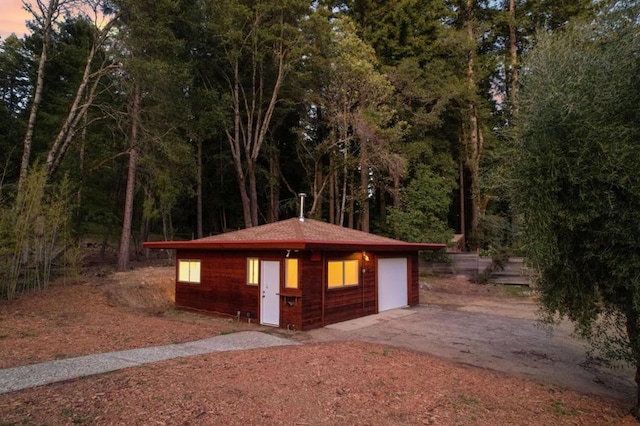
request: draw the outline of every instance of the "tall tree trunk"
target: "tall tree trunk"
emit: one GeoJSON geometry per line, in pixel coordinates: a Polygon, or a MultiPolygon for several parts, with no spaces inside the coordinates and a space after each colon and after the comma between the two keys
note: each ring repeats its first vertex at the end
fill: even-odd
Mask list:
{"type": "Polygon", "coordinates": [[[477,231],[482,210],[483,203],[480,191],[480,170],[481,152],[483,145],[483,136],[480,126],[478,113],[475,105],[469,106],[469,119],[470,125],[467,144],[467,166],[470,173],[471,211],[471,234],[475,235],[477,231]]]}
{"type": "Polygon", "coordinates": [[[131,119],[132,117],[131,127],[129,161],[123,221],[117,268],[118,271],[124,271],[129,270],[131,233],[136,179],[136,173],[138,157],[138,140],[141,93],[139,88],[134,88],[131,110],[131,119]]]}
{"type": "Polygon", "coordinates": [[[367,146],[367,141],[361,141],[360,148],[361,149],[360,156],[360,191],[361,195],[360,218],[360,229],[365,232],[369,232],[370,211],[369,198],[369,172],[367,146]]]}
{"type": "Polygon", "coordinates": [[[222,208],[221,215],[221,224],[220,222],[222,232],[227,232],[228,228],[227,221],[227,216],[226,209],[224,208],[222,208]]]}
{"type": "Polygon", "coordinates": [[[339,211],[339,215],[340,217],[338,225],[344,226],[344,219],[346,207],[347,197],[348,181],[347,154],[347,150],[345,147],[344,154],[343,173],[342,190],[341,199],[341,203],[339,211]]]}
{"type": "MultiPolygon", "coordinates": [[[[141,215],[141,223],[140,234],[141,236],[140,241],[149,241],[150,225],[151,225],[149,216],[144,213],[144,208],[141,215]]],[[[150,249],[143,246],[143,253],[144,256],[148,261],[149,257],[150,249]]],[[[151,195],[145,187],[144,194],[145,201],[150,199],[151,195]]]]}
{"type": "Polygon", "coordinates": [[[250,198],[247,191],[246,185],[246,181],[243,170],[242,166],[238,167],[236,164],[236,175],[238,182],[238,186],[243,209],[243,217],[246,229],[247,228],[253,227],[253,223],[251,215],[251,205],[250,198]]]}
{"type": "Polygon", "coordinates": [[[257,183],[256,175],[257,163],[256,161],[249,160],[248,162],[247,171],[249,188],[250,202],[251,226],[256,226],[259,224],[258,219],[258,208],[257,183]]]}
{"type": "Polygon", "coordinates": [[[315,161],[314,167],[313,188],[312,192],[313,202],[310,210],[309,211],[309,217],[316,219],[320,219],[322,216],[322,209],[324,200],[323,193],[327,184],[330,180],[328,176],[323,176],[322,159],[315,161]]]}
{"type": "Polygon", "coordinates": [[[203,238],[203,178],[202,180],[203,172],[203,151],[202,140],[198,138],[197,147],[197,177],[196,181],[197,203],[197,238],[203,238]]]}
{"type": "Polygon", "coordinates": [[[232,92],[232,97],[234,116],[234,127],[233,134],[227,131],[227,138],[231,151],[236,174],[243,211],[243,216],[246,228],[252,228],[251,205],[249,196],[247,192],[244,169],[242,162],[241,131],[240,83],[239,68],[239,64],[237,60],[233,64],[234,80],[232,92]]]}
{"type": "Polygon", "coordinates": [[[112,67],[109,63],[109,59],[105,59],[97,71],[93,70],[94,66],[94,59],[101,48],[111,30],[115,25],[119,15],[116,15],[105,25],[98,31],[93,42],[86,59],[84,71],[72,103],[64,122],[50,148],[46,160],[46,174],[48,181],[56,171],[64,157],[76,134],[80,121],[85,117],[97,94],[101,77],[112,67]]]}
{"type": "MultiPolygon", "coordinates": [[[[355,192],[354,184],[353,180],[355,180],[350,176],[348,180],[348,189],[349,193],[348,197],[348,227],[351,229],[355,229],[354,217],[355,209],[355,200],[357,195],[355,192]]],[[[345,182],[347,182],[347,178],[345,176],[345,182]]]]}
{"type": "MultiPolygon", "coordinates": [[[[264,144],[278,100],[280,91],[286,74],[286,65],[285,60],[286,54],[282,38],[275,44],[274,53],[277,65],[276,70],[276,78],[270,93],[266,93],[269,97],[269,101],[265,110],[252,111],[251,115],[256,117],[254,128],[255,128],[255,138],[252,142],[248,162],[251,166],[249,169],[249,177],[253,226],[258,226],[258,210],[259,206],[258,201],[256,176],[257,168],[257,163],[262,145],[264,144]]],[[[254,81],[253,94],[253,102],[263,99],[264,83],[262,75],[259,75],[254,81]]]]}
{"type": "Polygon", "coordinates": [[[337,186],[336,172],[334,156],[331,154],[329,161],[329,223],[336,224],[336,184],[337,186]]]}
{"type": "MultiPolygon", "coordinates": [[[[84,182],[85,155],[87,136],[88,119],[88,115],[85,113],[83,117],[83,124],[80,141],[79,154],[79,168],[80,178],[81,182],[84,182]]],[[[79,212],[82,205],[82,194],[83,188],[80,184],[77,195],[77,208],[79,212]]]]}
{"type": "Polygon", "coordinates": [[[393,181],[392,198],[393,206],[397,208],[400,207],[402,202],[401,197],[401,190],[400,177],[401,176],[397,175],[393,177],[393,181]]]}
{"type": "Polygon", "coordinates": [[[465,191],[464,172],[464,168],[462,160],[460,160],[459,167],[459,184],[460,208],[460,233],[464,235],[466,240],[466,225],[465,196],[466,196],[465,191]]]}
{"type": "Polygon", "coordinates": [[[26,131],[23,143],[23,152],[20,169],[18,185],[18,190],[21,190],[26,179],[29,165],[36,119],[41,101],[44,83],[45,69],[51,35],[52,26],[54,15],[58,14],[59,0],[50,0],[47,8],[42,17],[43,34],[42,35],[42,50],[40,55],[36,77],[36,85],[34,91],[34,97],[32,102],[26,131]]]}
{"type": "Polygon", "coordinates": [[[261,16],[257,14],[255,18],[251,46],[251,66],[252,72],[249,87],[242,86],[238,58],[232,57],[233,76],[230,82],[233,101],[235,127],[233,139],[228,138],[230,143],[240,187],[244,218],[246,227],[258,226],[258,199],[256,175],[258,158],[267,135],[278,100],[279,94],[287,72],[287,53],[283,33],[275,42],[272,49],[275,69],[275,80],[272,87],[268,88],[265,82],[264,70],[258,58],[263,54],[260,50],[261,47],[257,40],[257,31],[261,16]],[[246,122],[244,128],[240,128],[242,121],[246,122]]]}
{"type": "Polygon", "coordinates": [[[381,188],[377,190],[378,200],[378,210],[380,218],[380,222],[382,223],[386,223],[387,219],[387,202],[386,195],[384,189],[381,188]]]}
{"type": "MultiPolygon", "coordinates": [[[[79,122],[86,114],[96,95],[100,79],[110,67],[105,60],[97,71],[93,70],[95,57],[119,18],[118,13],[99,29],[96,34],[86,59],[83,75],[66,118],[50,148],[46,158],[47,180],[53,175],[64,157],[76,133],[79,122]],[[93,78],[93,85],[87,94],[87,88],[93,78]]],[[[22,159],[20,165],[20,175],[18,181],[18,188],[21,189],[28,171],[36,119],[42,98],[42,92],[44,84],[45,66],[51,35],[51,25],[67,2],[58,0],[51,0],[46,10],[42,9],[42,16],[43,34],[42,51],[38,65],[38,70],[36,76],[36,85],[23,145],[22,159]]]]}
{"type": "Polygon", "coordinates": [[[269,184],[269,209],[267,217],[267,220],[270,224],[279,220],[280,189],[280,172],[279,153],[274,145],[269,151],[269,165],[270,169],[269,184]]]}
{"type": "Polygon", "coordinates": [[[466,20],[465,24],[470,48],[468,53],[467,68],[466,72],[468,85],[472,98],[469,102],[467,121],[467,131],[463,133],[465,141],[464,146],[465,156],[467,167],[470,171],[471,211],[471,234],[475,235],[479,224],[479,220],[483,205],[480,192],[480,163],[484,140],[476,98],[475,94],[477,90],[475,79],[475,60],[476,52],[475,50],[476,42],[474,30],[474,16],[475,0],[467,0],[466,9],[466,20]]]}
{"type": "Polygon", "coordinates": [[[162,220],[163,236],[163,240],[166,241],[170,241],[172,238],[172,233],[171,229],[172,229],[170,220],[170,216],[168,215],[164,212],[162,212],[161,215],[162,220]]]}
{"type": "Polygon", "coordinates": [[[516,30],[516,0],[509,0],[509,43],[510,65],[510,96],[512,112],[512,117],[517,117],[519,112],[518,93],[519,78],[518,61],[517,35],[516,30]]]}

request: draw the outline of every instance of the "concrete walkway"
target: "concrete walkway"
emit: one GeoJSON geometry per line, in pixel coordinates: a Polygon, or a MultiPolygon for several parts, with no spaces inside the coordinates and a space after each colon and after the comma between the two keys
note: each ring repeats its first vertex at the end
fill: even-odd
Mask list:
{"type": "Polygon", "coordinates": [[[398,308],[396,309],[389,310],[359,318],[325,326],[325,329],[347,332],[353,331],[377,325],[382,325],[391,320],[415,314],[417,311],[404,308],[398,308]]]}
{"type": "Polygon", "coordinates": [[[218,352],[278,346],[298,345],[299,343],[283,338],[255,331],[248,331],[217,336],[192,342],[105,353],[48,362],[4,369],[0,369],[0,394],[37,386],[133,367],[164,360],[218,352]]]}

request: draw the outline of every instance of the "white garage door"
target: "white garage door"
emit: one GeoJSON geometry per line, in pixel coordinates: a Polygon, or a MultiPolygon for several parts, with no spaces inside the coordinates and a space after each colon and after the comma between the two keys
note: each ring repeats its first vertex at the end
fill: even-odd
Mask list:
{"type": "Polygon", "coordinates": [[[408,277],[407,270],[407,258],[382,258],[378,260],[378,310],[379,312],[396,308],[403,307],[408,305],[408,288],[407,281],[408,277]]]}

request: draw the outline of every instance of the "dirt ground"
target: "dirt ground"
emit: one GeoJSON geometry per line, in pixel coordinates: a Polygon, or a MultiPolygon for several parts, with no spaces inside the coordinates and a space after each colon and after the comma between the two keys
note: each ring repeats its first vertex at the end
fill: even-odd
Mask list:
{"type": "MultiPolygon", "coordinates": [[[[119,274],[86,276],[81,283],[55,285],[40,293],[24,295],[18,300],[0,302],[0,368],[109,351],[188,341],[246,329],[274,332],[305,343],[301,346],[272,348],[212,354],[166,361],[106,374],[0,395],[0,424],[42,424],[55,425],[78,424],[358,424],[430,424],[443,425],[466,424],[565,424],[586,425],[637,424],[628,413],[631,407],[619,400],[589,396],[548,384],[452,362],[414,351],[358,341],[316,342],[305,332],[294,333],[180,311],[172,308],[174,269],[165,267],[150,267],[119,274]]],[[[423,301],[430,303],[439,298],[440,302],[464,303],[464,298],[483,298],[501,306],[526,301],[529,295],[516,295],[498,286],[481,286],[454,279],[429,279],[421,294],[423,301]]]]}

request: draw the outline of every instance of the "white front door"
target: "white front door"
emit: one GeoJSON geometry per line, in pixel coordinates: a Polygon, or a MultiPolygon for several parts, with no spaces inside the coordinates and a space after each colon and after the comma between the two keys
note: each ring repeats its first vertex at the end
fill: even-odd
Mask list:
{"type": "Polygon", "coordinates": [[[261,261],[261,305],[260,320],[261,324],[275,326],[280,326],[280,299],[279,295],[280,283],[280,261],[261,261]]]}
{"type": "Polygon", "coordinates": [[[404,307],[408,305],[408,281],[407,258],[378,258],[378,311],[380,312],[400,307],[404,307]]]}

